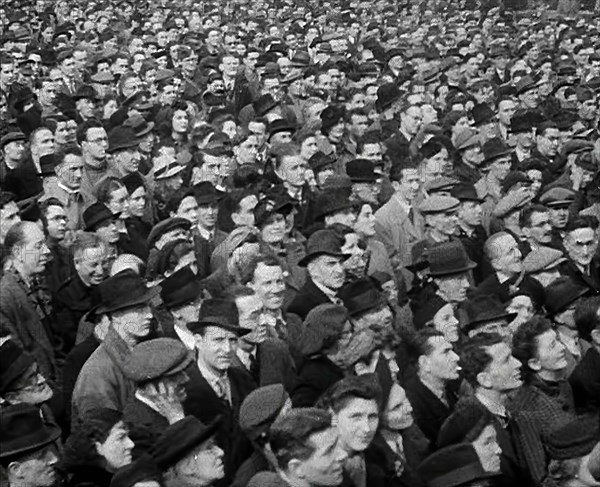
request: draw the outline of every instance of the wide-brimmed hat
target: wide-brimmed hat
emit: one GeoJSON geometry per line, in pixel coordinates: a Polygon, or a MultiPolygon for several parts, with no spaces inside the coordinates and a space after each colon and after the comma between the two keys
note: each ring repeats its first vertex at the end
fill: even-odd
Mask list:
{"type": "Polygon", "coordinates": [[[265,94],[258,98],[253,104],[254,111],[257,117],[261,117],[280,104],[271,94],[265,94]]]}
{"type": "Polygon", "coordinates": [[[331,190],[326,192],[322,192],[317,198],[317,201],[315,215],[315,219],[320,219],[328,215],[345,210],[350,209],[357,208],[357,202],[349,199],[347,193],[342,190],[331,190]]]}
{"type": "Polygon", "coordinates": [[[140,141],[131,127],[121,126],[120,127],[116,127],[111,130],[108,135],[109,143],[108,153],[113,153],[120,150],[124,150],[134,148],[138,148],[140,141]]]}
{"type": "Polygon", "coordinates": [[[372,161],[365,159],[354,159],[346,163],[346,172],[354,183],[373,183],[382,178],[381,174],[375,173],[375,167],[372,161]]]}
{"type": "Polygon", "coordinates": [[[346,257],[341,251],[344,242],[340,235],[333,230],[329,229],[322,229],[315,232],[308,238],[306,248],[306,255],[298,263],[299,266],[305,267],[314,259],[323,255],[330,255],[336,257],[342,258],[346,257]]]}
{"type": "Polygon", "coordinates": [[[209,182],[205,181],[197,184],[193,186],[193,193],[196,199],[199,206],[212,204],[216,204],[223,198],[224,194],[223,192],[217,190],[215,186],[209,182]]]}
{"type": "Polygon", "coordinates": [[[531,132],[534,127],[542,120],[538,120],[534,112],[530,111],[523,111],[515,113],[511,119],[510,126],[510,132],[514,134],[526,132],[531,132]]]}
{"type": "Polygon", "coordinates": [[[496,112],[485,103],[481,103],[474,106],[471,113],[475,127],[490,122],[496,117],[496,112]]]}
{"type": "Polygon", "coordinates": [[[221,424],[221,416],[217,417],[214,421],[206,425],[193,416],[187,416],[169,426],[155,442],[149,453],[154,463],[164,472],[176,464],[194,451],[194,449],[215,435],[221,424]]]}
{"type": "Polygon", "coordinates": [[[511,154],[513,150],[499,137],[495,137],[485,142],[483,146],[484,159],[484,163],[489,163],[493,161],[498,158],[511,154]]]}
{"type": "Polygon", "coordinates": [[[149,303],[153,299],[159,294],[159,287],[151,288],[147,287],[144,281],[136,272],[131,269],[126,269],[101,282],[98,287],[101,298],[101,304],[95,309],[95,315],[103,314],[138,306],[149,303]]]}
{"type": "Polygon", "coordinates": [[[305,51],[296,51],[293,56],[291,60],[291,66],[299,68],[304,68],[310,66],[311,58],[309,53],[305,51]]]}
{"type": "Polygon", "coordinates": [[[554,281],[545,288],[545,307],[549,316],[553,316],[560,313],[577,300],[590,292],[590,288],[574,281],[570,278],[566,276],[562,276],[554,281]]]}
{"type": "Polygon", "coordinates": [[[196,333],[200,330],[210,326],[218,327],[232,332],[239,336],[245,335],[251,332],[251,329],[245,328],[239,326],[239,316],[237,307],[234,301],[221,299],[208,299],[203,302],[199,312],[198,321],[190,323],[187,326],[190,332],[196,333]]]}
{"type": "Polygon", "coordinates": [[[10,385],[25,373],[35,362],[35,358],[30,354],[25,352],[14,340],[10,339],[0,346],[0,395],[4,395],[10,385]]]}
{"type": "Polygon", "coordinates": [[[370,278],[362,278],[351,282],[343,286],[338,293],[339,297],[343,302],[346,308],[351,316],[356,316],[378,308],[387,302],[385,295],[381,292],[370,278]]]}
{"type": "Polygon", "coordinates": [[[81,85],[76,92],[72,97],[75,102],[81,99],[89,99],[95,101],[99,101],[100,99],[95,88],[91,85],[81,85]]]}
{"type": "Polygon", "coordinates": [[[147,134],[151,132],[154,127],[154,122],[147,122],[145,118],[138,114],[134,114],[129,117],[124,123],[123,125],[128,127],[132,129],[137,137],[142,137],[147,134]]]}
{"type": "Polygon", "coordinates": [[[153,176],[155,180],[161,180],[170,178],[182,172],[186,168],[178,163],[176,159],[171,157],[167,155],[162,155],[162,156],[155,158],[153,162],[153,176]]]}
{"type": "Polygon", "coordinates": [[[467,314],[469,319],[463,329],[467,333],[487,323],[502,320],[509,322],[513,321],[518,313],[508,313],[503,306],[499,299],[492,295],[485,295],[479,294],[470,298],[466,304],[467,314]]]}
{"type": "Polygon", "coordinates": [[[160,293],[163,304],[166,308],[175,308],[196,300],[201,294],[202,290],[202,286],[196,275],[189,266],[185,266],[168,277],[161,282],[161,289],[160,293]]]}
{"type": "Polygon", "coordinates": [[[395,83],[388,83],[380,86],[377,92],[377,99],[375,103],[376,109],[380,112],[384,110],[400,99],[402,95],[401,91],[395,83]]]}
{"type": "Polygon", "coordinates": [[[89,206],[83,213],[83,218],[85,230],[93,232],[94,231],[103,224],[106,224],[107,222],[116,220],[119,218],[119,214],[113,214],[106,205],[100,202],[96,202],[89,206]]]}
{"type": "Polygon", "coordinates": [[[431,246],[427,250],[427,260],[429,264],[429,274],[434,277],[441,277],[466,272],[475,268],[478,264],[470,260],[462,243],[457,239],[452,241],[431,246]]]}
{"type": "Polygon", "coordinates": [[[33,405],[21,403],[2,408],[2,420],[0,423],[0,435],[3,439],[0,443],[0,458],[6,458],[18,455],[22,455],[36,450],[56,441],[61,434],[61,430],[53,424],[44,422],[40,409],[33,405]]]}
{"type": "Polygon", "coordinates": [[[296,128],[295,124],[294,124],[289,121],[285,119],[277,119],[272,121],[269,125],[268,130],[268,134],[269,139],[274,135],[278,133],[284,132],[288,132],[292,134],[296,132],[296,128]]]}
{"type": "Polygon", "coordinates": [[[324,168],[331,166],[337,162],[337,158],[335,153],[327,154],[319,151],[309,158],[308,163],[310,167],[315,173],[324,168]]]}
{"type": "Polygon", "coordinates": [[[259,201],[253,211],[256,228],[260,229],[267,223],[272,222],[271,217],[277,214],[287,216],[294,210],[295,206],[294,202],[290,196],[286,194],[275,195],[272,197],[267,196],[259,201]]]}

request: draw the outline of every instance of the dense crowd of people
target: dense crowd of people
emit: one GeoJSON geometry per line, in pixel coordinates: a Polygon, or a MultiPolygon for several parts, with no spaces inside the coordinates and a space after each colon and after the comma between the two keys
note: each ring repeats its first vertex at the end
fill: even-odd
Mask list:
{"type": "Polygon", "coordinates": [[[12,487],[571,487],[600,486],[600,0],[401,0],[394,2],[368,0],[88,1],[11,0],[0,5],[0,484],[12,487]]]}

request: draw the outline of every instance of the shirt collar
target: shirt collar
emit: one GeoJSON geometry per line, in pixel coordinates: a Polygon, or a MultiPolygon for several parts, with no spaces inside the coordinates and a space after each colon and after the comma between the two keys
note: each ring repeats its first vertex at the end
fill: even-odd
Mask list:
{"type": "Polygon", "coordinates": [[[504,405],[496,403],[485,396],[476,392],[475,395],[478,400],[493,414],[496,416],[499,416],[503,418],[508,418],[508,414],[504,405]]]}
{"type": "Polygon", "coordinates": [[[191,350],[195,350],[195,340],[193,334],[187,330],[174,325],[175,332],[181,341],[187,349],[191,350]]]}
{"type": "Polygon", "coordinates": [[[314,284],[334,303],[339,300],[338,299],[336,291],[329,288],[313,280],[314,284]]]}

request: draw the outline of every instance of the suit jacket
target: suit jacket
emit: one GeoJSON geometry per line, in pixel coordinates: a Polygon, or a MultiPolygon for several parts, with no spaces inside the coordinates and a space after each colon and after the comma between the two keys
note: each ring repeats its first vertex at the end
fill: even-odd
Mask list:
{"type": "Polygon", "coordinates": [[[17,200],[23,200],[42,193],[44,190],[41,177],[38,173],[31,156],[29,156],[22,160],[19,166],[13,170],[7,172],[5,180],[5,189],[13,193],[17,196],[17,200]]]}
{"type": "Polygon", "coordinates": [[[404,387],[408,398],[413,408],[413,414],[415,421],[419,427],[432,444],[435,445],[439,432],[444,422],[451,413],[456,402],[457,398],[455,394],[447,388],[446,389],[449,405],[447,406],[435,396],[431,390],[426,387],[415,374],[407,382],[404,387]]]}
{"type": "Polygon", "coordinates": [[[590,410],[597,412],[600,411],[600,354],[597,349],[590,347],[572,373],[569,379],[572,387],[576,408],[583,411],[590,410]]]}
{"type": "Polygon", "coordinates": [[[408,214],[394,195],[390,200],[378,210],[375,214],[376,221],[375,226],[377,237],[385,246],[395,268],[404,267],[410,264],[412,260],[411,250],[414,244],[424,238],[424,219],[416,209],[414,211],[414,225],[411,221],[408,214]]]}
{"type": "Polygon", "coordinates": [[[258,364],[258,382],[256,377],[251,377],[250,372],[236,354],[233,358],[232,366],[237,368],[249,374],[253,381],[260,387],[279,383],[283,384],[286,390],[289,394],[293,389],[296,381],[295,372],[295,367],[288,347],[283,341],[276,338],[269,338],[257,346],[256,356],[258,364]]]}
{"type": "Polygon", "coordinates": [[[567,260],[558,266],[561,274],[570,278],[576,283],[589,288],[592,295],[593,294],[600,294],[600,261],[594,257],[590,264],[590,273],[586,275],[582,273],[572,260],[566,255],[567,260]]]}
{"type": "Polygon", "coordinates": [[[287,313],[292,313],[298,315],[304,320],[310,311],[317,306],[321,304],[331,303],[331,301],[323,291],[318,288],[310,276],[308,276],[304,285],[292,300],[287,309],[287,313]]]}
{"type": "Polygon", "coordinates": [[[325,356],[317,356],[310,358],[306,358],[304,362],[299,368],[297,384],[291,396],[292,402],[294,407],[312,407],[320,396],[332,385],[344,377],[344,371],[325,356]]]}
{"type": "Polygon", "coordinates": [[[201,279],[207,277],[210,273],[210,261],[212,254],[217,246],[219,245],[227,238],[228,234],[218,229],[215,232],[214,238],[210,241],[201,236],[195,228],[192,231],[194,246],[198,269],[198,275],[201,279]]]}
{"type": "Polygon", "coordinates": [[[45,323],[39,313],[30,289],[17,277],[16,271],[6,270],[0,281],[0,327],[8,331],[15,341],[26,351],[32,354],[35,358],[42,374],[51,381],[56,379],[59,371],[56,361],[56,341],[52,335],[49,323],[45,323]]]}

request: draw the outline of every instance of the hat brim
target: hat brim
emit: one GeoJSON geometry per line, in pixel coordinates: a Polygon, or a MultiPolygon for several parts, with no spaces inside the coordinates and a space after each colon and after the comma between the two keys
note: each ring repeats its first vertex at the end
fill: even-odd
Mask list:
{"type": "Polygon", "coordinates": [[[326,211],[319,211],[316,215],[316,219],[320,219],[324,217],[333,213],[348,209],[361,207],[363,202],[352,201],[348,201],[350,200],[339,203],[341,204],[326,209],[326,211]]]}
{"type": "Polygon", "coordinates": [[[474,262],[469,260],[469,262],[464,266],[459,268],[443,270],[433,271],[430,269],[429,275],[433,277],[452,276],[450,275],[460,274],[471,270],[475,268],[478,264],[474,262]]]}
{"type": "Polygon", "coordinates": [[[122,144],[108,149],[106,152],[111,154],[118,151],[123,150],[135,148],[138,148],[139,144],[139,140],[133,140],[135,141],[131,141],[126,144],[122,144]]]}
{"type": "Polygon", "coordinates": [[[137,137],[142,137],[152,131],[155,125],[154,122],[148,122],[146,127],[144,130],[135,133],[137,137]]]}
{"type": "Polygon", "coordinates": [[[23,454],[34,451],[56,441],[61,436],[61,429],[58,427],[44,422],[44,430],[30,437],[29,439],[25,438],[20,438],[18,439],[24,442],[29,440],[28,444],[16,448],[10,449],[10,446],[4,440],[2,443],[2,449],[0,449],[0,458],[5,458],[23,454]]]}
{"type": "Polygon", "coordinates": [[[492,157],[484,159],[483,164],[488,164],[492,162],[501,157],[512,154],[513,150],[511,149],[507,149],[507,150],[494,154],[492,157]]]}
{"type": "Polygon", "coordinates": [[[463,329],[465,332],[469,332],[485,324],[500,320],[505,320],[510,323],[518,316],[518,313],[501,313],[503,314],[494,315],[484,318],[476,320],[470,321],[465,325],[463,329]]]}
{"type": "Polygon", "coordinates": [[[28,353],[24,352],[3,371],[0,377],[0,394],[4,393],[12,383],[18,379],[29,367],[35,363],[35,358],[28,353]]]}
{"type": "Polygon", "coordinates": [[[188,329],[191,333],[196,333],[200,330],[210,326],[224,329],[233,333],[240,337],[248,334],[252,332],[251,329],[238,326],[228,322],[219,316],[208,316],[196,322],[190,323],[187,325],[188,329]]]}
{"type": "Polygon", "coordinates": [[[137,306],[148,303],[157,296],[159,295],[159,287],[148,288],[142,295],[119,304],[115,306],[110,306],[102,304],[101,303],[95,311],[96,315],[104,314],[113,312],[137,306]]]}
{"type": "Polygon", "coordinates": [[[302,267],[306,267],[311,261],[321,256],[326,255],[339,258],[346,259],[351,256],[348,254],[344,254],[340,252],[336,253],[332,252],[320,251],[316,251],[318,252],[309,253],[298,262],[298,266],[302,267]]]}
{"type": "Polygon", "coordinates": [[[161,180],[170,178],[182,172],[185,168],[183,166],[179,166],[171,169],[165,173],[154,177],[155,180],[161,180]]]}

